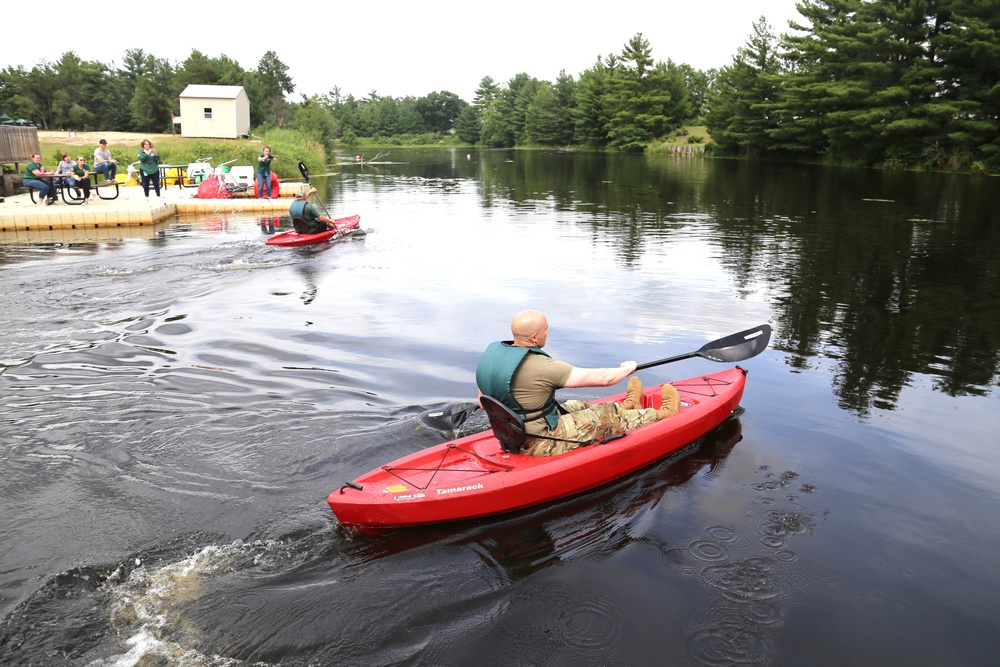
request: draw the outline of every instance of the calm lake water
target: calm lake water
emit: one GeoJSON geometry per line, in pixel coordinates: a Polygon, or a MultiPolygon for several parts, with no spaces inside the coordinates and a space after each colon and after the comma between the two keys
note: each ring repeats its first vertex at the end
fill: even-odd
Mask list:
{"type": "MultiPolygon", "coordinates": [[[[359,213],[367,235],[316,248],[280,249],[263,245],[276,221],[227,212],[165,223],[154,238],[1,248],[0,431],[0,665],[164,666],[169,665],[995,665],[1000,647],[1000,448],[1000,296],[1000,228],[995,179],[712,160],[539,153],[393,150],[381,165],[342,164],[317,181],[334,216],[359,213]],[[565,502],[491,520],[365,536],[342,529],[324,502],[329,493],[369,468],[456,435],[427,427],[419,414],[437,406],[475,400],[475,363],[488,342],[508,335],[511,315],[530,306],[548,313],[550,353],[582,367],[649,361],[696,350],[709,340],[765,322],[775,327],[771,348],[751,361],[741,417],[679,455],[612,485],[565,502]]],[[[722,368],[702,358],[641,371],[648,385],[722,368]]],[[[486,427],[476,412],[463,432],[486,427]]],[[[594,397],[598,389],[563,396],[594,397]]]]}

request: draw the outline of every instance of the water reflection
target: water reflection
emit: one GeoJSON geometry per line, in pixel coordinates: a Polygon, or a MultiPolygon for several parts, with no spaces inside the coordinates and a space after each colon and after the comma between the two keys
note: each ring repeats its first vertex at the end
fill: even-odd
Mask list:
{"type": "Polygon", "coordinates": [[[602,549],[622,548],[632,541],[625,529],[639,513],[656,508],[669,488],[683,485],[700,473],[711,475],[743,438],[740,418],[734,417],[696,441],[678,450],[646,471],[632,475],[599,490],[541,508],[522,511],[503,517],[450,524],[446,526],[395,530],[387,535],[356,535],[343,528],[341,534],[363,549],[365,561],[386,557],[440,541],[471,546],[483,561],[507,582],[513,583],[549,566],[598,546],[602,549]]]}
{"type": "Polygon", "coordinates": [[[921,174],[777,164],[762,168],[752,161],[688,160],[580,153],[498,151],[477,153],[473,162],[456,153],[450,162],[422,163],[420,153],[401,153],[413,161],[396,166],[398,172],[432,178],[476,179],[483,209],[502,207],[553,214],[565,225],[586,229],[626,267],[637,267],[660,246],[693,237],[709,244],[742,298],[754,298],[764,289],[771,295],[779,349],[788,353],[787,364],[799,370],[815,367],[818,359],[835,359],[834,389],[843,408],[865,418],[875,409],[892,410],[916,374],[932,375],[936,389],[953,396],[988,394],[1000,374],[1000,299],[993,288],[1000,274],[1000,215],[993,203],[991,181],[959,175],[921,174]]]}
{"type": "MultiPolygon", "coordinates": [[[[986,181],[960,177],[622,156],[476,151],[472,160],[393,151],[394,165],[328,176],[323,185],[331,211],[361,211],[376,234],[311,250],[271,249],[257,215],[178,219],[158,238],[2,249],[4,336],[0,342],[1,505],[0,664],[235,664],[239,660],[294,664],[455,664],[487,657],[510,664],[646,664],[668,654],[691,664],[834,664],[842,657],[814,651],[828,638],[832,612],[847,650],[865,663],[924,664],[942,656],[964,664],[988,664],[995,652],[997,515],[996,388],[998,297],[988,292],[997,275],[997,223],[986,181]],[[337,485],[365,470],[449,437],[417,416],[426,408],[471,400],[475,392],[473,369],[484,345],[505,331],[513,311],[537,305],[551,311],[556,356],[589,365],[669,356],[762,320],[774,325],[777,346],[754,360],[740,447],[698,450],[579,498],[511,516],[373,539],[340,531],[323,500],[337,485]]],[[[697,374],[711,362],[691,359],[659,372],[666,378],[697,374]]]]}
{"type": "Polygon", "coordinates": [[[276,233],[276,230],[280,228],[281,224],[281,216],[264,216],[259,219],[261,232],[268,235],[272,235],[276,233]]]}

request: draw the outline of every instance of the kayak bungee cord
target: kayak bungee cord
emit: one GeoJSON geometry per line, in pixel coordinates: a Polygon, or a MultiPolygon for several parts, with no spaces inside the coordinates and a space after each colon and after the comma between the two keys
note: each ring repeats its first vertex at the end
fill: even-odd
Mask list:
{"type": "Polygon", "coordinates": [[[446,472],[473,473],[479,475],[500,472],[511,472],[511,467],[492,461],[464,448],[454,445],[448,445],[443,454],[441,459],[435,467],[383,467],[386,472],[421,490],[428,489],[439,471],[444,470],[443,466],[448,454],[455,450],[471,456],[491,466],[496,466],[495,470],[453,468],[448,468],[446,472]],[[398,474],[397,471],[412,472],[431,472],[432,474],[423,487],[418,484],[398,474]]]}

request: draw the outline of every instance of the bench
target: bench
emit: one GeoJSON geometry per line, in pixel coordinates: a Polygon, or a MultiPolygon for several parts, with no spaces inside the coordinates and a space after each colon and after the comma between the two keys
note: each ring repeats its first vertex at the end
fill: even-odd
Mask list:
{"type": "MultiPolygon", "coordinates": [[[[64,189],[65,186],[60,183],[50,183],[50,193],[54,193],[57,198],[61,192],[64,203],[73,205],[82,203],[82,198],[78,201],[67,201],[64,189]]],[[[21,190],[26,190],[29,194],[32,204],[39,204],[35,196],[39,191],[34,188],[30,188],[22,184],[21,190]]]]}
{"type": "MultiPolygon", "coordinates": [[[[90,185],[91,192],[103,200],[115,200],[119,195],[119,189],[120,183],[116,181],[108,181],[101,183],[90,185]],[[105,191],[110,192],[110,188],[114,188],[114,194],[111,196],[105,196],[105,191]]],[[[62,186],[62,192],[63,200],[68,204],[78,204],[82,203],[83,196],[77,194],[78,187],[72,186],[62,186]],[[67,201],[67,197],[73,201],[67,201]]]]}
{"type": "MultiPolygon", "coordinates": [[[[61,183],[51,183],[56,196],[61,198],[63,202],[69,205],[80,205],[83,203],[82,190],[80,196],[76,195],[79,188],[73,185],[67,185],[61,183]]],[[[91,185],[91,191],[103,200],[113,200],[118,198],[120,182],[115,181],[110,181],[91,185]],[[110,191],[110,187],[114,189],[114,196],[105,196],[105,191],[110,191]]],[[[37,200],[35,196],[38,191],[33,188],[28,188],[22,185],[20,189],[29,191],[29,196],[33,204],[38,204],[37,200]]]]}
{"type": "Polygon", "coordinates": [[[115,200],[119,195],[119,187],[121,184],[116,180],[92,185],[91,190],[95,192],[101,200],[115,200]],[[104,190],[114,187],[114,196],[104,196],[104,190]]]}

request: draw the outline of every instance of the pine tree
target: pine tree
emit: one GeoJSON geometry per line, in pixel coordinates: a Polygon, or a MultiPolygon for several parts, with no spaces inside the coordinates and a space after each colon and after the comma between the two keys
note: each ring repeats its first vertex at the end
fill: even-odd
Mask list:
{"type": "Polygon", "coordinates": [[[671,63],[654,63],[649,42],[639,33],[627,43],[621,55],[621,63],[611,80],[616,102],[607,127],[607,133],[612,145],[627,151],[642,151],[652,141],[667,134],[690,114],[682,72],[671,63]]]}
{"type": "Polygon", "coordinates": [[[949,119],[948,131],[942,139],[953,161],[963,165],[981,159],[990,170],[1000,170],[1000,4],[995,0],[954,0],[940,3],[943,7],[939,17],[938,28],[932,38],[935,55],[941,63],[941,95],[929,102],[928,113],[949,119]]]}
{"type": "MultiPolygon", "coordinates": [[[[738,153],[760,156],[772,149],[771,133],[779,128],[779,118],[773,106],[778,100],[781,63],[777,48],[777,40],[765,18],[761,17],[753,26],[753,32],[745,45],[739,48],[731,64],[719,70],[712,89],[707,96],[706,127],[721,152],[738,153]]],[[[789,143],[786,135],[784,147],[794,149],[794,145],[789,143]]]]}

